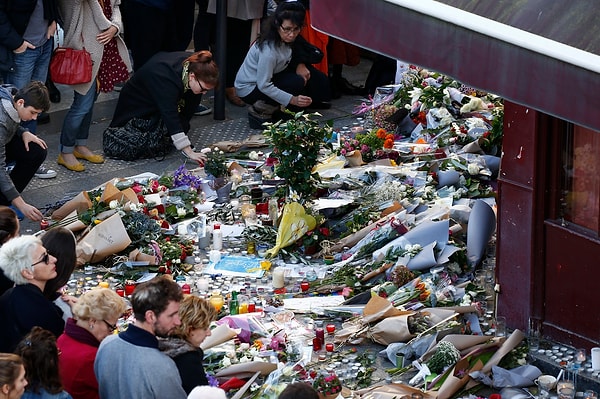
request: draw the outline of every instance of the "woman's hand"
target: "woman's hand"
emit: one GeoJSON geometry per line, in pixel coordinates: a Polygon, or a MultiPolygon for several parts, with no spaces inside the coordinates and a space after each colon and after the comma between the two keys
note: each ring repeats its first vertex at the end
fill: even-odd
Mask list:
{"type": "Polygon", "coordinates": [[[312,102],[312,98],[307,96],[301,95],[297,95],[299,96],[293,96],[291,100],[290,99],[290,104],[293,105],[300,107],[308,107],[312,102]]]}
{"type": "Polygon", "coordinates": [[[181,151],[186,157],[197,162],[198,162],[199,166],[204,166],[204,164],[207,159],[207,158],[206,154],[199,152],[194,152],[190,145],[186,147],[181,150],[181,151]]]}
{"type": "Polygon", "coordinates": [[[310,72],[306,66],[307,65],[300,63],[302,64],[298,64],[296,68],[296,74],[302,77],[304,80],[305,86],[310,78],[310,72]]]}
{"type": "Polygon", "coordinates": [[[100,44],[105,45],[117,34],[118,30],[116,26],[112,25],[108,28],[108,29],[104,31],[97,35],[97,40],[100,44]]]}

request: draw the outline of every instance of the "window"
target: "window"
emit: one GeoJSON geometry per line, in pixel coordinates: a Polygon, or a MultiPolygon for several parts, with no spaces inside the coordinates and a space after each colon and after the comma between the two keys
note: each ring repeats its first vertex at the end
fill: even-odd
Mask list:
{"type": "Polygon", "coordinates": [[[564,136],[562,182],[561,211],[563,220],[599,233],[600,199],[600,133],[596,131],[572,124],[564,136]]]}

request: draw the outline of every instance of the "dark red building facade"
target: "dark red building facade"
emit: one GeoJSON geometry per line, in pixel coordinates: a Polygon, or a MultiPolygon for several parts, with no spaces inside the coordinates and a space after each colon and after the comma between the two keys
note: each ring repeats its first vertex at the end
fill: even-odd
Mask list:
{"type": "Polygon", "coordinates": [[[474,87],[505,97],[503,154],[499,179],[496,278],[499,288],[497,312],[507,317],[509,328],[526,329],[529,317],[539,317],[543,322],[543,334],[551,339],[575,346],[589,348],[600,344],[600,313],[595,309],[600,290],[600,41],[600,12],[588,1],[550,2],[543,0],[499,0],[491,2],[468,0],[311,0],[311,20],[315,29],[382,54],[444,73],[474,87]]]}

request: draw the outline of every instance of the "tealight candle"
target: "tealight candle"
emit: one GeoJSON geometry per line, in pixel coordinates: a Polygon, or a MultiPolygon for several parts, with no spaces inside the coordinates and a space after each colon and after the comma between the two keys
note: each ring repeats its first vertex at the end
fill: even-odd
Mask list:
{"type": "Polygon", "coordinates": [[[327,343],[325,347],[326,347],[326,351],[329,352],[333,352],[334,350],[334,344],[332,343],[327,343]]]}
{"type": "Polygon", "coordinates": [[[333,335],[336,329],[336,328],[334,324],[327,324],[326,326],[326,330],[329,335],[333,335]]]}

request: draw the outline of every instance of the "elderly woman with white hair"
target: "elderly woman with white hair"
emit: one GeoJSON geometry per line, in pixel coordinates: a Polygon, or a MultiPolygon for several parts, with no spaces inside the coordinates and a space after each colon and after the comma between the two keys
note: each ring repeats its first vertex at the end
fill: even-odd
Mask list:
{"type": "Polygon", "coordinates": [[[50,331],[57,337],[63,332],[65,325],[60,312],[51,301],[44,297],[43,292],[47,281],[57,276],[56,267],[57,259],[48,253],[39,238],[29,235],[24,235],[10,240],[0,248],[0,267],[8,278],[15,282],[15,286],[4,293],[0,298],[0,348],[0,352],[12,352],[20,340],[35,326],[39,326],[50,331]]]}

